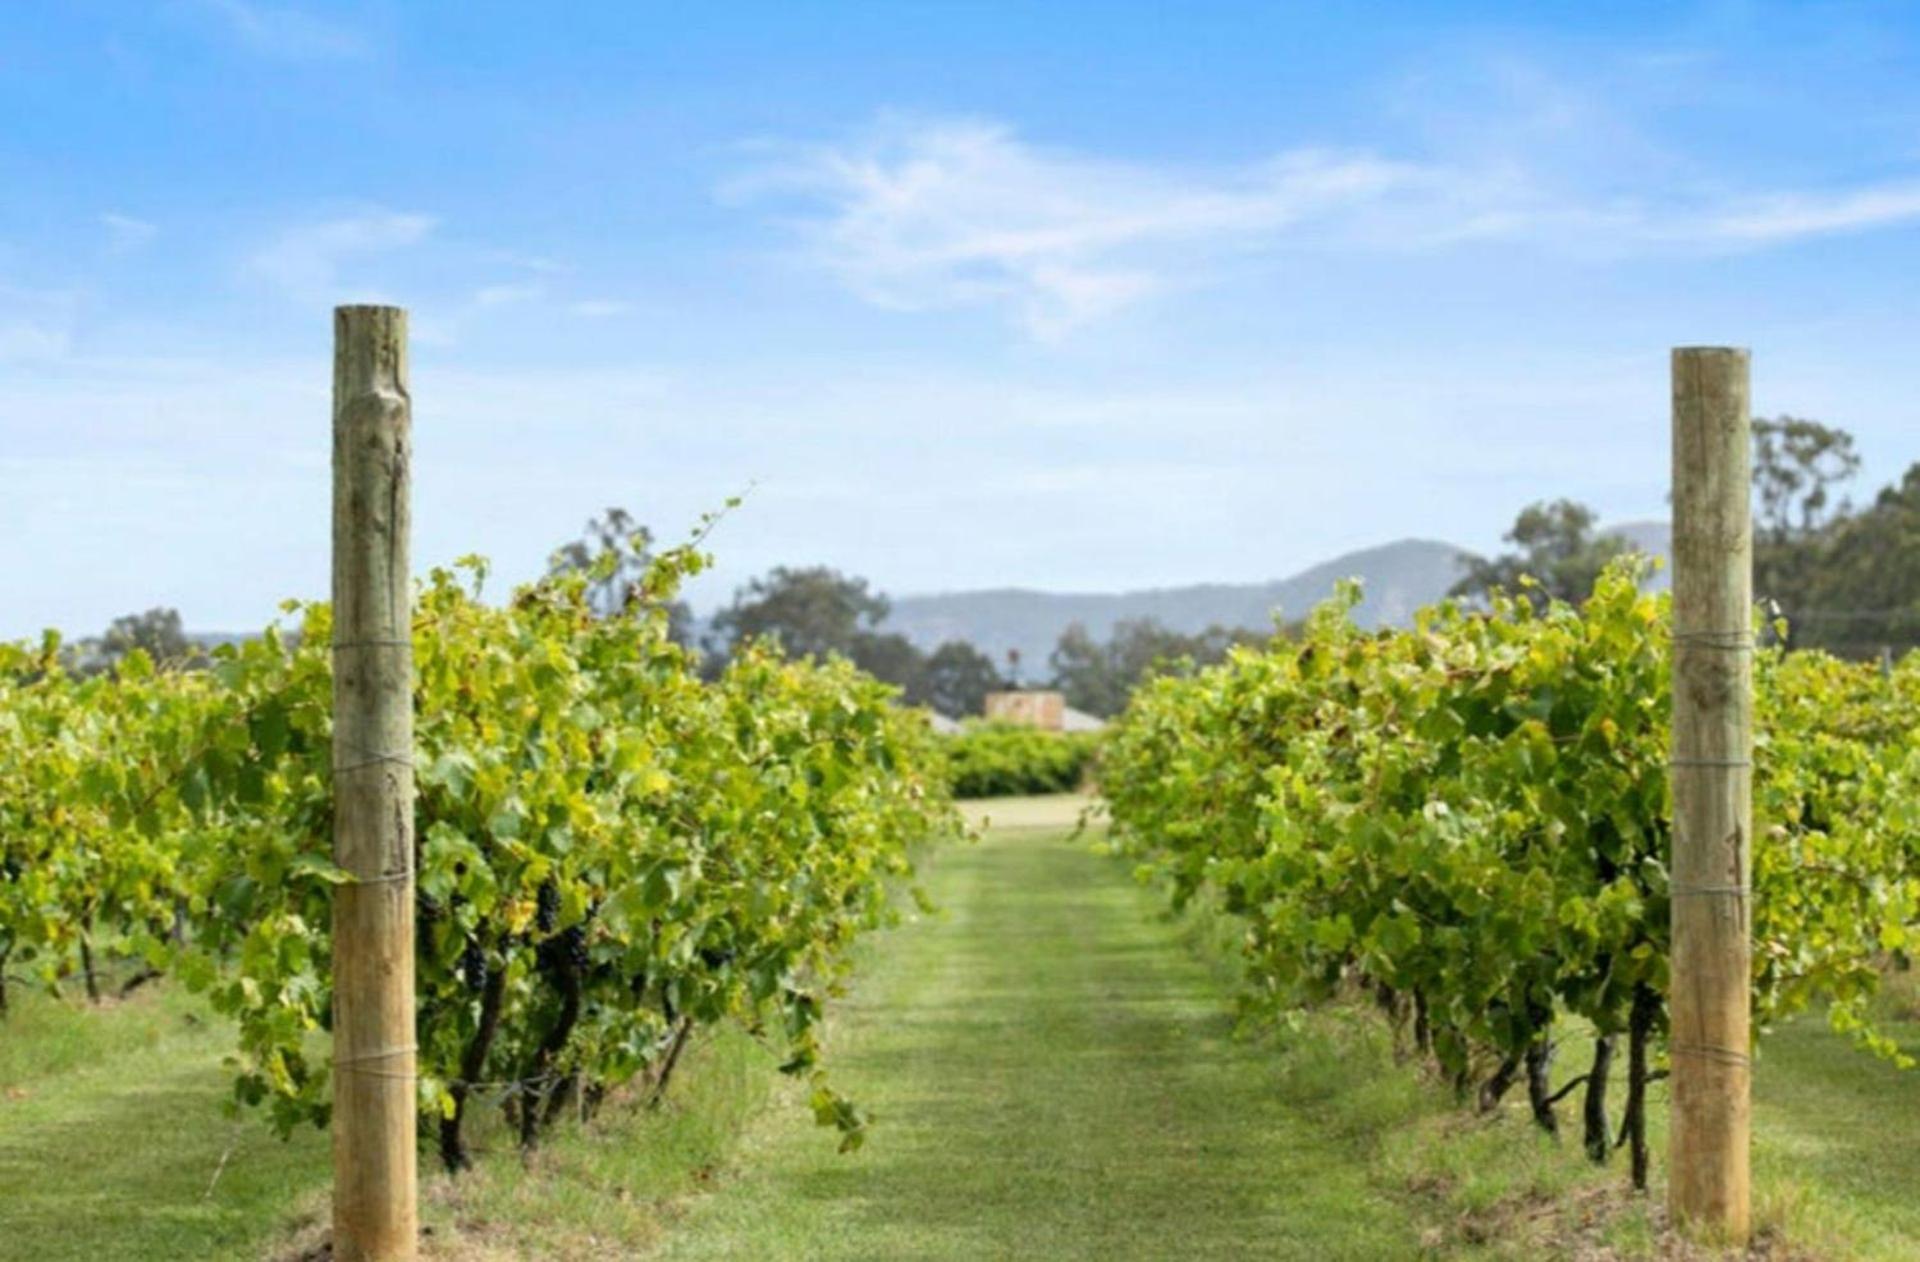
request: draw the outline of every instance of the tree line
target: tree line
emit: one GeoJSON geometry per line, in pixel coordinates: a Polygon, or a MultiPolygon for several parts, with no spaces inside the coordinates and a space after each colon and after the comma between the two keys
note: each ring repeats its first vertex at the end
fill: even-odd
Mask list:
{"type": "MultiPolygon", "coordinates": [[[[1753,421],[1754,590],[1757,598],[1784,622],[1788,647],[1819,648],[1851,659],[1901,653],[1920,645],[1920,463],[1858,507],[1846,494],[1861,468],[1855,440],[1846,430],[1806,418],[1784,415],[1753,421]]],[[[1537,501],[1521,511],[1505,538],[1511,549],[1493,557],[1470,559],[1453,595],[1481,599],[1496,591],[1522,592],[1521,576],[1529,577],[1528,597],[1541,606],[1553,599],[1576,603],[1586,598],[1608,561],[1632,547],[1624,537],[1599,531],[1594,510],[1574,500],[1537,501]]]]}
{"type": "MultiPolygon", "coordinates": [[[[711,620],[702,645],[716,670],[739,644],[774,639],[795,655],[844,656],[869,673],[900,688],[907,704],[925,705],[954,718],[982,713],[987,693],[1012,687],[1018,663],[1012,655],[1004,668],[978,646],[964,640],[949,640],[928,651],[884,625],[891,603],[866,581],[825,566],[779,567],[739,588],[730,604],[711,620]]],[[[1119,713],[1136,684],[1153,673],[1183,663],[1206,665],[1220,661],[1235,643],[1257,643],[1266,637],[1250,630],[1214,626],[1196,634],[1177,632],[1152,619],[1119,621],[1103,641],[1078,622],[1068,625],[1050,655],[1044,684],[1063,692],[1068,706],[1103,718],[1119,713]]]]}
{"type": "MultiPolygon", "coordinates": [[[[824,565],[777,567],[737,589],[730,603],[700,628],[684,603],[669,610],[676,639],[703,652],[709,673],[719,673],[734,652],[748,643],[773,641],[792,656],[844,657],[868,673],[901,689],[903,700],[956,718],[983,713],[987,693],[1014,687],[1020,664],[1012,653],[1004,666],[975,644],[956,638],[924,651],[903,634],[885,628],[892,602],[866,580],[824,565]]],[[[1183,662],[1202,667],[1222,660],[1235,643],[1258,643],[1266,636],[1252,630],[1214,626],[1195,634],[1182,633],[1151,618],[1119,621],[1103,642],[1078,621],[1065,628],[1050,656],[1043,684],[1062,691],[1069,706],[1103,718],[1119,713],[1136,684],[1151,674],[1183,662]]],[[[608,612],[645,597],[633,586],[649,563],[652,534],[624,510],[613,509],[589,522],[584,535],[555,553],[554,570],[591,572],[594,607],[608,612]]]]}
{"type": "MultiPolygon", "coordinates": [[[[1852,434],[1810,419],[1785,415],[1754,420],[1754,591],[1786,623],[1786,643],[1860,659],[1920,647],[1920,462],[1861,506],[1847,496],[1861,463],[1852,434]]],[[[776,568],[738,588],[729,604],[702,626],[684,601],[653,596],[645,587],[654,537],[631,513],[615,507],[590,520],[581,536],[553,553],[551,571],[587,575],[591,608],[606,617],[639,602],[662,600],[675,641],[700,650],[707,675],[715,677],[738,648],[754,641],[776,641],[793,656],[840,656],[901,690],[903,701],[955,717],[981,714],[987,693],[1015,686],[1018,658],[1002,663],[972,643],[956,638],[927,651],[885,625],[892,604],[866,580],[824,565],[776,568]]],[[[1117,715],[1140,682],[1160,672],[1201,668],[1223,661],[1234,645],[1263,643],[1273,632],[1215,625],[1196,633],[1179,632],[1152,618],[1119,621],[1103,640],[1078,621],[1060,634],[1039,684],[1060,690],[1074,709],[1102,717],[1117,715]]],[[[1594,509],[1565,498],[1528,504],[1505,535],[1506,552],[1467,560],[1451,594],[1472,600],[1519,591],[1535,602],[1584,600],[1608,562],[1634,545],[1599,528],[1594,509]]],[[[205,660],[174,609],[158,608],[118,618],[105,632],[68,648],[68,669],[83,675],[107,671],[137,647],[157,661],[194,665],[205,660]]]]}
{"type": "MultiPolygon", "coordinates": [[[[1787,625],[1786,643],[1858,658],[1920,647],[1920,462],[1862,507],[1846,495],[1861,466],[1855,440],[1847,430],[1784,414],[1753,421],[1754,591],[1787,625]]],[[[842,656],[902,691],[904,701],[957,717],[982,713],[986,693],[1015,686],[1018,658],[1002,664],[970,642],[952,639],[927,652],[885,625],[891,602],[864,579],[825,566],[777,567],[742,587],[701,633],[684,606],[674,613],[675,634],[698,640],[712,671],[720,668],[737,645],[774,639],[793,655],[842,656]]],[[[1119,714],[1139,684],[1157,674],[1196,670],[1222,662],[1235,645],[1262,645],[1276,630],[1213,625],[1196,633],[1178,631],[1150,617],[1117,621],[1103,640],[1077,621],[1060,634],[1038,683],[1062,691],[1070,707],[1104,718],[1119,714]]],[[[1594,509],[1570,499],[1537,502],[1522,509],[1504,540],[1512,547],[1492,557],[1469,557],[1451,594],[1473,600],[1499,592],[1522,593],[1539,604],[1584,601],[1610,560],[1634,548],[1629,539],[1600,529],[1594,509]]],[[[557,554],[556,566],[584,567],[625,546],[632,574],[644,568],[649,534],[621,511],[590,522],[586,537],[557,554]]],[[[605,601],[617,600],[626,569],[608,573],[605,601]]]]}

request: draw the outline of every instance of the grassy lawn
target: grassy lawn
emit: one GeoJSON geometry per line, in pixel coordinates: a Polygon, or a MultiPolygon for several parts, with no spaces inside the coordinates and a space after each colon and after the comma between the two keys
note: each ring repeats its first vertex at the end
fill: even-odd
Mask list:
{"type": "Polygon", "coordinates": [[[1150,899],[1113,864],[1052,833],[1023,830],[992,833],[978,846],[942,854],[931,887],[942,914],[890,940],[832,1048],[843,1087],[881,1117],[867,1149],[848,1158],[789,1120],[773,1119],[721,1189],[695,1206],[662,1255],[669,1259],[1281,1258],[1376,1259],[1416,1255],[1419,1229],[1406,1215],[1378,1204],[1364,1135],[1303,1117],[1277,1083],[1271,1056],[1237,1038],[1216,977],[1180,943],[1181,928],[1152,916],[1150,899]]]}
{"type": "Polygon", "coordinates": [[[292,1208],[325,1187],[327,1160],[325,1135],[312,1131],[282,1144],[255,1118],[228,1119],[220,1107],[229,1090],[220,1062],[230,1045],[229,1031],[204,1017],[201,1007],[160,987],[92,1011],[34,996],[16,996],[14,1010],[0,1028],[0,1259],[78,1259],[256,1258],[282,1230],[292,1208]]]}
{"type": "MultiPolygon", "coordinates": [[[[1564,1141],[1553,1143],[1531,1123],[1520,1087],[1491,1118],[1454,1107],[1446,1086],[1395,1064],[1389,1037],[1373,1013],[1336,1009],[1308,1015],[1294,1028],[1261,1035],[1296,1106],[1336,1126],[1361,1128],[1376,1142],[1382,1195],[1412,1199],[1431,1257],[1627,1259],[1705,1258],[1664,1234],[1667,1088],[1660,1082],[1648,1089],[1653,1188],[1644,1198],[1627,1191],[1624,1152],[1607,1168],[1594,1167],[1579,1155],[1578,1093],[1559,1106],[1564,1141]]],[[[1812,1013],[1768,1032],[1761,1044],[1755,1079],[1753,1170],[1757,1258],[1908,1262],[1920,1254],[1920,1134],[1887,1123],[1920,1109],[1920,1070],[1903,1071],[1859,1051],[1812,1013]]],[[[1183,918],[1187,945],[1229,988],[1238,982],[1235,922],[1197,909],[1183,918]]],[[[1910,1053],[1920,1054],[1920,976],[1896,977],[1880,1005],[1881,1027],[1910,1053]]],[[[1567,1030],[1553,1080],[1559,1084],[1584,1071],[1591,1049],[1585,1030],[1567,1030]]],[[[1611,1119],[1618,1126],[1624,1101],[1624,1065],[1616,1058],[1611,1119]]]]}
{"type": "MultiPolygon", "coordinates": [[[[0,1259],[26,1261],[293,1258],[324,1239],[330,1166],[325,1135],[307,1130],[282,1143],[255,1116],[226,1117],[228,1032],[188,997],[158,987],[131,1000],[93,1009],[22,995],[0,1030],[0,1259]]],[[[597,1258],[645,1246],[660,1237],[670,1201],[697,1188],[731,1152],[748,1121],[763,1112],[775,1078],[772,1056],[742,1032],[727,1030],[693,1046],[676,1081],[680,1088],[657,1113],[615,1102],[593,1130],[567,1130],[524,1164],[494,1113],[476,1117],[475,1148],[481,1168],[456,1182],[438,1174],[423,1153],[426,1256],[457,1258],[597,1258]]]]}
{"type": "MultiPolygon", "coordinates": [[[[1920,1115],[1920,1070],[1901,1071],[1851,1049],[1816,1020],[1803,1019],[1765,1039],[1756,1072],[1754,1133],[1757,1200],[1761,1214],[1801,1240],[1824,1244],[1833,1257],[1894,1260],[1920,1258],[1920,1133],[1906,1120],[1920,1115]]],[[[1920,1024],[1905,1012],[1889,1028],[1909,1053],[1920,1052],[1920,1024]]]]}
{"type": "MultiPolygon", "coordinates": [[[[880,1115],[866,1149],[844,1157],[772,1071],[769,1053],[739,1031],[699,1042],[663,1110],[613,1104],[592,1129],[565,1133],[525,1164],[499,1129],[480,1128],[481,1169],[456,1182],[429,1177],[423,1206],[429,1257],[469,1259],[654,1257],[666,1259],[1283,1258],[1664,1258],[1655,1211],[1623,1191],[1624,1169],[1598,1170],[1536,1134],[1517,1103],[1491,1119],[1467,1116],[1417,1070],[1396,1064],[1378,1021],[1338,1010],[1252,1036],[1233,1027],[1229,924],[1167,918],[1121,864],[1066,835],[1078,801],[989,803],[998,827],[979,844],[938,855],[926,882],[940,908],[867,946],[863,980],[836,1023],[830,1048],[835,1085],[880,1115]]],[[[0,1259],[221,1259],[294,1257],[323,1237],[328,1165],[323,1135],[275,1141],[257,1119],[224,1117],[226,1032],[191,1001],[162,988],[94,1011],[25,997],[0,1029],[0,1259]]],[[[1909,1259],[1920,1253],[1920,1139],[1902,1121],[1920,1111],[1920,1079],[1861,1057],[1813,1021],[1800,1021],[1764,1043],[1756,1105],[1758,1208],[1772,1258],[1909,1259]]],[[[1575,1073],[1583,1052],[1570,1045],[1561,1076],[1575,1073]]],[[[1908,1045],[1920,1045],[1920,1025],[1895,1027],[1908,1045]]]]}

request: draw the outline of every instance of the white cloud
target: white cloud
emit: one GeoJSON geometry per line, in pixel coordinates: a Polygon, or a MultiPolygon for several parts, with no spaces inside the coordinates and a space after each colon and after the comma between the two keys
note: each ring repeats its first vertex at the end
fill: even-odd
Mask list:
{"type": "MultiPolygon", "coordinates": [[[[347,263],[400,250],[424,241],[437,224],[433,216],[380,210],[299,225],[286,230],[247,259],[246,271],[282,290],[289,297],[302,302],[333,302],[343,298],[342,269],[347,263]]],[[[354,296],[374,296],[361,291],[354,296]]]]}
{"type": "Polygon", "coordinates": [[[289,6],[260,3],[256,0],[197,0],[196,8],[218,17],[234,39],[255,53],[276,58],[301,61],[358,60],[372,56],[373,44],[361,33],[344,24],[289,6]]]}
{"type": "Polygon", "coordinates": [[[98,216],[99,223],[108,233],[110,248],[117,253],[132,252],[146,245],[157,235],[158,229],[153,223],[116,212],[106,212],[98,216]]]}
{"type": "Polygon", "coordinates": [[[1908,182],[1827,194],[1789,194],[1760,199],[1712,218],[1706,225],[1707,236],[1733,244],[1768,244],[1806,237],[1894,226],[1920,219],[1920,182],[1908,182]]]}
{"type": "Polygon", "coordinates": [[[1828,192],[1676,197],[1659,185],[1637,188],[1594,178],[1595,193],[1527,146],[1453,159],[1395,158],[1369,149],[1293,148],[1263,161],[1211,167],[1148,164],[1042,148],[993,121],[888,118],[846,143],[764,148],[761,164],[720,190],[727,201],[775,204],[788,214],[810,262],[824,266],[869,304],[908,311],[975,306],[1000,309],[1031,335],[1048,341],[1176,287],[1207,283],[1239,258],[1295,248],[1373,252],[1432,251],[1472,241],[1511,240],[1578,255],[1760,248],[1819,234],[1886,228],[1920,220],[1920,184],[1911,180],[1828,192]]]}
{"type": "Polygon", "coordinates": [[[1253,247],[1356,206],[1377,204],[1434,184],[1434,173],[1367,154],[1304,149],[1244,168],[1214,172],[1159,168],[1035,148],[1001,125],[978,121],[892,119],[852,145],[793,149],[722,191],[736,200],[797,193],[805,209],[801,227],[812,253],[871,303],[902,309],[985,304],[1006,306],[1031,333],[1050,338],[1131,304],[1170,283],[1174,259],[1194,252],[1253,247]]]}

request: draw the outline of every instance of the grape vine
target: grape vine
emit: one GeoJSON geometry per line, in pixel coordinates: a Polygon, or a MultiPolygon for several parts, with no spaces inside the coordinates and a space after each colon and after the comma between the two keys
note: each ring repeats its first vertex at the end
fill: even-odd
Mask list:
{"type": "MultiPolygon", "coordinates": [[[[1669,611],[1666,597],[1642,593],[1636,562],[1618,562],[1581,608],[1500,597],[1484,612],[1450,602],[1422,612],[1409,630],[1366,633],[1351,624],[1352,587],[1315,612],[1301,634],[1188,677],[1161,677],[1139,692],[1104,744],[1101,773],[1117,839],[1180,903],[1206,896],[1244,920],[1250,1004],[1271,1012],[1364,988],[1467,1098],[1489,1109],[1524,1079],[1535,1120],[1557,1134],[1559,1100],[1583,1089],[1585,1144],[1596,1160],[1628,1145],[1635,1184],[1646,1185],[1645,1097],[1665,1057],[1671,817],[1667,783],[1669,611]],[[1575,1029],[1591,1039],[1592,1059],[1580,1076],[1554,1087],[1554,1056],[1575,1029]],[[1624,1039],[1628,1074],[1624,1127],[1612,1133],[1606,1091],[1624,1039]]],[[[1822,1001],[1833,1024],[1876,1053],[1901,1058],[1867,1011],[1888,953],[1905,950],[1916,914],[1914,786],[1920,778],[1920,664],[1909,661],[1891,677],[1819,654],[1766,651],[1757,664],[1753,994],[1758,1027],[1822,1001]]]]}
{"type": "MultiPolygon", "coordinates": [[[[892,690],[841,662],[792,661],[749,647],[713,682],[667,633],[668,600],[706,558],[690,545],[656,557],[628,611],[608,617],[589,600],[592,572],[559,576],[516,590],[502,607],[483,602],[481,562],[431,574],[415,603],[417,1032],[422,1120],[450,1170],[469,1163],[462,1125],[478,1098],[499,1099],[527,1145],[566,1112],[591,1113],[612,1090],[637,1079],[656,1097],[693,1028],[738,1018],[780,1049],[783,1070],[808,1080],[814,1114],[857,1146],[868,1118],[832,1088],[821,1066],[821,1014],[845,981],[849,943],[892,917],[899,890],[912,891],[912,847],[956,831],[941,751],[921,715],[894,705],[892,690]]],[[[324,604],[288,604],[293,630],[218,649],[208,672],[160,673],[136,653],[115,677],[78,681],[60,671],[57,641],[0,649],[0,960],[51,986],[100,951],[165,969],[237,1023],[236,1098],[263,1107],[278,1130],[328,1122],[331,891],[349,877],[332,863],[329,611],[324,604]]]]}

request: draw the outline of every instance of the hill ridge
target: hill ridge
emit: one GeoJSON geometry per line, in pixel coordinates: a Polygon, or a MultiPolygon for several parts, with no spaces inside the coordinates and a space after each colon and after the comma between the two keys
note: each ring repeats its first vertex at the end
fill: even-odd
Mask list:
{"type": "MultiPolygon", "coordinates": [[[[1017,586],[907,595],[895,598],[884,628],[901,633],[924,650],[950,639],[968,640],[1002,663],[1017,649],[1024,680],[1046,677],[1048,656],[1066,626],[1079,621],[1097,638],[1104,639],[1119,621],[1150,617],[1179,632],[1194,633],[1213,625],[1261,630],[1271,626],[1274,612],[1298,619],[1332,594],[1337,581],[1350,577],[1361,580],[1363,598],[1353,615],[1361,626],[1402,625],[1420,608],[1443,598],[1462,573],[1461,563],[1474,553],[1442,540],[1410,537],[1348,551],[1283,578],[1249,583],[1212,582],[1152,587],[1116,592],[1064,592],[1017,586]]],[[[1668,551],[1668,524],[1643,520],[1609,527],[1645,552],[1664,557],[1668,551]]]]}

